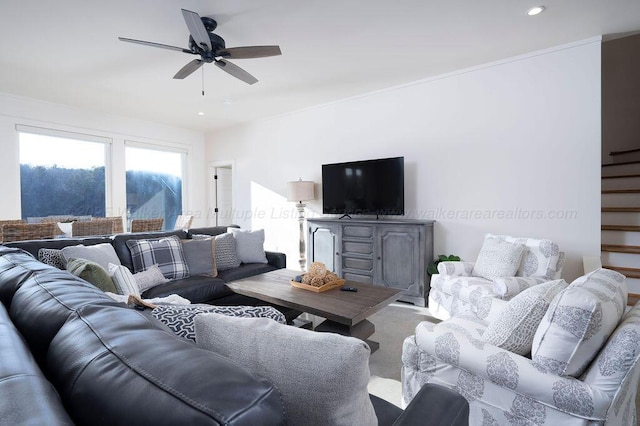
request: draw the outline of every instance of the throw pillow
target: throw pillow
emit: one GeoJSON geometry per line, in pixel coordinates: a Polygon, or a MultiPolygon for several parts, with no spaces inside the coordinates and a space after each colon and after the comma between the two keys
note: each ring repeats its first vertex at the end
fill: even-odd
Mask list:
{"type": "Polygon", "coordinates": [[[80,258],[89,260],[99,264],[103,269],[107,270],[110,263],[120,265],[121,263],[112,245],[108,243],[103,243],[99,244],[87,246],[84,245],[70,246],[62,248],[62,253],[65,263],[71,258],[80,258]]]}
{"type": "Polygon", "coordinates": [[[473,269],[473,274],[491,280],[502,277],[510,277],[514,276],[518,269],[525,249],[525,245],[521,244],[507,242],[500,239],[487,236],[480,251],[476,262],[473,269]]]}
{"type": "Polygon", "coordinates": [[[532,343],[537,329],[551,302],[556,295],[567,287],[567,283],[562,279],[532,286],[510,300],[494,321],[490,323],[483,335],[483,340],[488,343],[514,353],[527,356],[531,351],[532,343]]]}
{"type": "Polygon", "coordinates": [[[367,389],[369,378],[369,348],[362,340],[332,333],[320,333],[280,324],[264,318],[239,318],[210,313],[195,316],[195,329],[197,345],[231,359],[248,369],[268,379],[280,390],[289,425],[319,424],[366,425],[377,425],[377,419],[367,389]]]}
{"type": "Polygon", "coordinates": [[[74,275],[79,277],[90,283],[105,292],[116,292],[116,287],[106,270],[96,263],[85,259],[70,259],[67,263],[67,270],[74,275]]]}
{"type": "Polygon", "coordinates": [[[134,272],[141,272],[156,264],[157,264],[165,277],[171,280],[189,278],[189,272],[188,267],[185,261],[180,239],[176,236],[169,236],[164,238],[154,239],[132,239],[125,241],[131,252],[134,272]]]}
{"type": "Polygon", "coordinates": [[[542,371],[563,376],[567,375],[577,377],[583,373],[617,325],[625,311],[627,300],[627,290],[624,276],[614,271],[605,269],[598,269],[578,279],[554,298],[535,334],[532,346],[532,360],[538,369],[542,371]]]}
{"type": "Polygon", "coordinates": [[[182,240],[183,251],[190,275],[208,275],[213,277],[217,277],[217,269],[215,259],[215,238],[211,237],[203,239],[182,240]]]}
{"type": "Polygon", "coordinates": [[[235,242],[236,252],[240,261],[243,263],[268,263],[264,247],[265,234],[263,229],[252,231],[243,230],[236,228],[229,228],[226,230],[233,235],[235,242]]]}
{"type": "Polygon", "coordinates": [[[285,315],[273,307],[269,306],[215,306],[203,304],[194,304],[183,306],[159,305],[152,311],[152,315],[166,325],[176,334],[180,336],[191,340],[195,342],[196,340],[194,319],[197,315],[205,313],[215,313],[223,315],[250,318],[269,318],[281,324],[286,324],[285,315]]]}
{"type": "Polygon", "coordinates": [[[240,266],[241,263],[236,253],[235,240],[231,233],[225,233],[215,236],[215,242],[216,246],[215,255],[217,270],[222,271],[240,266]]]}
{"type": "Polygon", "coordinates": [[[163,283],[170,282],[164,276],[158,265],[153,265],[146,270],[135,274],[134,273],[133,277],[137,284],[140,294],[151,288],[163,283]]]}
{"type": "Polygon", "coordinates": [[[548,280],[552,280],[560,278],[564,263],[564,253],[560,252],[557,244],[550,240],[546,239],[520,238],[503,235],[498,235],[488,234],[489,236],[503,240],[507,242],[524,244],[526,247],[521,263],[516,275],[522,277],[540,277],[548,280]]]}
{"type": "Polygon", "coordinates": [[[65,270],[65,262],[61,250],[55,249],[42,248],[38,250],[38,260],[43,263],[61,269],[65,270]]]}
{"type": "Polygon", "coordinates": [[[115,285],[116,289],[115,293],[126,296],[133,295],[140,297],[140,292],[134,277],[129,269],[122,265],[109,264],[107,270],[115,285]]]}

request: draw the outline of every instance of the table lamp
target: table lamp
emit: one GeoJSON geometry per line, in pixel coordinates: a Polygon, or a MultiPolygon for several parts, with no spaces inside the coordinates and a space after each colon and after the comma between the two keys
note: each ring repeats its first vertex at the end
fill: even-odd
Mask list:
{"type": "Polygon", "coordinates": [[[307,205],[302,202],[315,199],[314,188],[314,182],[310,181],[303,181],[301,178],[297,181],[287,182],[287,200],[291,202],[297,202],[296,206],[298,210],[298,216],[300,236],[299,242],[300,256],[299,262],[301,271],[305,271],[306,265],[306,258],[305,235],[304,231],[305,207],[307,205]]]}

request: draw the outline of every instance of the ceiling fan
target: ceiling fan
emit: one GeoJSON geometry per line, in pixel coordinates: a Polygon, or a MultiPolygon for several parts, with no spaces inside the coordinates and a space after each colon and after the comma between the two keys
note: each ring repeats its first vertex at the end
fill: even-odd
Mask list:
{"type": "Polygon", "coordinates": [[[213,63],[219,68],[231,75],[249,84],[253,84],[257,82],[256,78],[240,67],[228,61],[228,59],[246,59],[282,55],[279,46],[251,46],[226,48],[224,39],[212,32],[217,28],[217,23],[213,18],[201,17],[196,13],[188,10],[182,9],[183,16],[190,33],[188,49],[157,43],[127,38],[119,37],[121,41],[183,52],[189,54],[200,55],[200,59],[195,59],[187,64],[174,75],[173,79],[184,79],[198,69],[205,63],[213,63]]]}

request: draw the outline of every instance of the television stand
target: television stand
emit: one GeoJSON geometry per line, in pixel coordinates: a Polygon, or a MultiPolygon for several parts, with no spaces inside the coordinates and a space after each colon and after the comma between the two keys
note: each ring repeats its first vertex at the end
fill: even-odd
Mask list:
{"type": "Polygon", "coordinates": [[[344,220],[333,218],[308,218],[308,230],[307,259],[308,265],[315,261],[324,263],[328,269],[344,279],[403,290],[399,300],[425,307],[429,288],[429,278],[425,269],[434,260],[433,247],[433,227],[434,221],[405,219],[356,219],[344,220]]]}

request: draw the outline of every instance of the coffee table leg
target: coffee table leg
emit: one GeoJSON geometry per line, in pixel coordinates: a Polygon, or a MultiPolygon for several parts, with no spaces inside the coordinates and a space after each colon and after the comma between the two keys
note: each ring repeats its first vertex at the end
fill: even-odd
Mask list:
{"type": "Polygon", "coordinates": [[[318,332],[331,332],[339,334],[358,338],[366,342],[369,346],[372,354],[374,352],[379,348],[379,344],[380,343],[366,339],[375,332],[375,325],[366,319],[356,324],[351,326],[350,326],[327,320],[318,325],[314,330],[318,332]]]}

